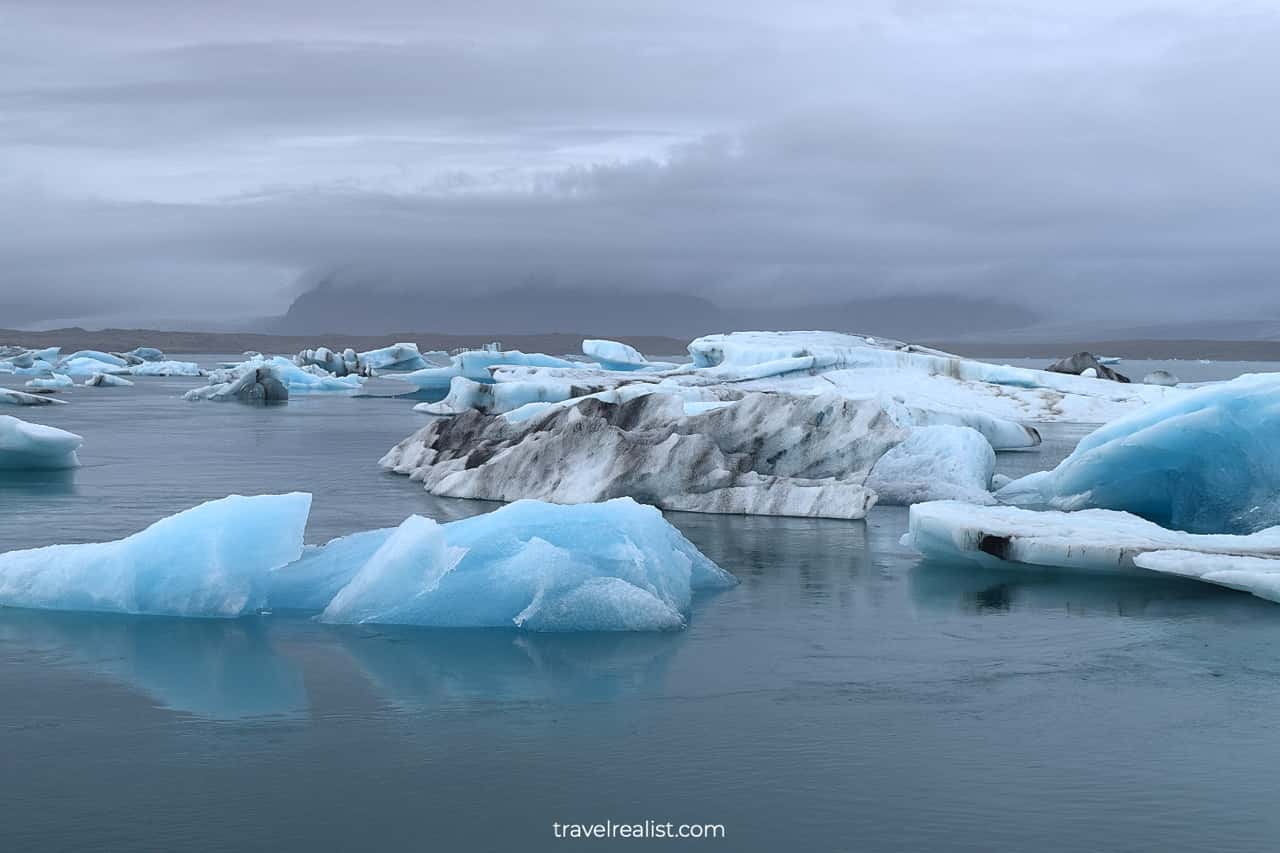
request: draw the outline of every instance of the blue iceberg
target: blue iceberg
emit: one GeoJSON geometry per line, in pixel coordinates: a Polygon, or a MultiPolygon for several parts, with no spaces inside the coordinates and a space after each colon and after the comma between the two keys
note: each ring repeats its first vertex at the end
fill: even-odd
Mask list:
{"type": "Polygon", "coordinates": [[[246,497],[237,495],[212,501],[161,520],[124,539],[100,543],[57,545],[0,554],[0,606],[178,616],[233,618],[265,604],[270,571],[297,560],[302,552],[304,531],[312,499],[308,493],[246,497]]]}
{"type": "Polygon", "coordinates": [[[8,415],[0,415],[0,470],[41,470],[73,468],[79,465],[76,451],[83,442],[81,436],[56,428],[27,422],[8,415]]]}
{"type": "Polygon", "coordinates": [[[388,377],[414,384],[422,391],[440,391],[448,389],[454,377],[460,376],[478,382],[492,382],[491,368],[506,366],[572,368],[582,367],[581,363],[537,353],[525,353],[515,350],[505,352],[487,351],[468,351],[452,357],[451,364],[447,366],[428,368],[388,377]]]}
{"type": "Polygon", "coordinates": [[[997,498],[1007,503],[1067,510],[1098,508],[1126,511],[1166,527],[1198,533],[1249,533],[1280,523],[1280,456],[1276,455],[1275,437],[1280,434],[1280,374],[1257,374],[1199,389],[1115,420],[1082,439],[1075,451],[1054,469],[1017,479],[997,492],[997,498]]]}
{"type": "Polygon", "coordinates": [[[72,387],[74,383],[70,376],[64,374],[54,373],[47,377],[39,377],[26,381],[25,385],[29,388],[41,390],[57,390],[72,387]]]}
{"type": "Polygon", "coordinates": [[[273,607],[311,609],[332,592],[321,618],[326,622],[399,624],[438,627],[513,627],[534,631],[676,630],[684,627],[694,590],[731,587],[736,581],[702,554],[654,508],[623,498],[601,503],[566,506],[522,500],[488,514],[443,525],[414,515],[397,528],[368,532],[337,540],[273,574],[270,600],[273,607]]]}

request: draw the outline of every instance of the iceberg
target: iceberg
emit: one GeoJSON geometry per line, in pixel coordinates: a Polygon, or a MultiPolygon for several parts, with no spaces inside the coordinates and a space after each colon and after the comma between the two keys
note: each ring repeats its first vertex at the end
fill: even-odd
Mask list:
{"type": "Polygon", "coordinates": [[[879,502],[886,505],[908,505],[930,500],[953,499],[979,504],[995,503],[989,491],[996,460],[991,444],[976,430],[963,426],[937,425],[913,429],[904,441],[888,450],[873,466],[866,485],[877,493],[879,502]]]}
{"type": "MultiPolygon", "coordinates": [[[[381,459],[382,467],[420,481],[429,492],[443,496],[511,501],[529,497],[568,505],[630,496],[666,509],[698,512],[863,518],[877,498],[865,481],[879,460],[914,433],[877,400],[850,400],[834,394],[807,396],[755,393],[715,406],[694,406],[691,413],[683,396],[649,392],[622,401],[589,397],[537,411],[524,418],[490,417],[475,411],[432,421],[381,459]]],[[[911,471],[917,492],[933,496],[956,495],[977,487],[991,450],[985,439],[974,431],[957,434],[936,426],[927,438],[918,439],[889,464],[888,471],[911,471]],[[943,447],[976,456],[950,470],[912,454],[935,454],[943,447]]]]}
{"type": "Polygon", "coordinates": [[[189,400],[236,400],[256,402],[281,402],[296,394],[325,393],[352,393],[360,390],[363,381],[357,376],[336,377],[314,366],[302,367],[283,357],[264,358],[259,356],[225,369],[213,371],[210,375],[211,385],[187,391],[183,398],[189,400]]]}
{"type": "Polygon", "coordinates": [[[315,365],[337,376],[357,375],[368,376],[377,371],[400,372],[413,371],[427,368],[431,365],[423,357],[415,343],[401,342],[390,346],[357,353],[354,349],[348,348],[340,352],[326,347],[303,350],[293,359],[299,366],[315,365]]]}
{"type": "Polygon", "coordinates": [[[588,357],[596,361],[603,369],[618,371],[647,370],[663,370],[678,367],[674,363],[651,362],[635,348],[623,343],[609,340],[585,339],[582,343],[582,352],[588,357]]]}
{"type": "Polygon", "coordinates": [[[367,532],[331,542],[313,556],[275,571],[272,586],[273,607],[308,606],[316,604],[315,588],[327,591],[342,583],[320,616],[325,622],[398,624],[437,627],[511,627],[532,631],[673,631],[685,627],[695,590],[727,588],[737,581],[704,556],[654,509],[624,498],[596,504],[561,506],[522,500],[488,514],[442,525],[415,515],[394,529],[367,532]],[[331,560],[322,552],[340,548],[341,557],[331,560]]]}
{"type": "Polygon", "coordinates": [[[27,406],[50,405],[56,404],[64,406],[66,401],[56,399],[46,394],[34,394],[12,389],[0,387],[0,404],[5,404],[27,406]]]}
{"type": "Polygon", "coordinates": [[[205,503],[161,520],[124,539],[100,543],[50,546],[0,554],[0,606],[233,619],[265,604],[270,571],[299,559],[311,498],[307,493],[245,497],[237,495],[205,503]]]}
{"type": "Polygon", "coordinates": [[[415,406],[413,410],[428,414],[443,415],[453,415],[472,410],[488,414],[507,413],[533,403],[549,403],[566,401],[583,395],[583,390],[567,383],[552,381],[484,383],[474,381],[462,376],[454,376],[450,383],[448,395],[442,400],[434,403],[422,403],[415,406]]]}
{"type": "Polygon", "coordinates": [[[423,357],[416,343],[402,342],[386,347],[365,351],[358,354],[359,363],[369,369],[379,371],[412,371],[429,368],[429,364],[423,357]]]}
{"type": "Polygon", "coordinates": [[[432,367],[387,377],[414,384],[423,391],[440,391],[448,389],[454,377],[459,376],[478,382],[492,382],[491,369],[501,366],[549,367],[570,368],[582,367],[579,363],[537,353],[526,354],[517,350],[503,352],[491,351],[468,351],[452,357],[450,366],[432,367]]]}
{"type": "Polygon", "coordinates": [[[144,361],[144,362],[129,368],[128,373],[134,376],[187,376],[196,377],[205,375],[203,371],[196,362],[165,360],[144,361]]]}
{"type": "Polygon", "coordinates": [[[1258,374],[1186,392],[1165,403],[1151,406],[1106,424],[1083,439],[1072,453],[1055,468],[1018,479],[996,492],[999,500],[1017,505],[1068,510],[1098,508],[1126,511],[1163,526],[1199,533],[1248,533],[1280,523],[1280,461],[1273,438],[1280,433],[1280,374],[1258,374]]]}
{"type": "Polygon", "coordinates": [[[48,377],[40,377],[29,380],[25,383],[27,388],[46,390],[57,390],[71,387],[75,384],[69,375],[55,373],[48,377]]]}
{"type": "Polygon", "coordinates": [[[31,423],[6,415],[0,415],[0,470],[23,470],[64,469],[79,466],[79,461],[76,452],[83,442],[82,436],[53,427],[31,423]]]}
{"type": "Polygon", "coordinates": [[[127,365],[118,365],[87,357],[78,356],[64,359],[56,369],[69,376],[86,377],[98,373],[111,373],[126,374],[130,371],[127,365]]]}
{"type": "Polygon", "coordinates": [[[127,354],[134,356],[144,362],[160,362],[165,360],[165,355],[162,350],[151,347],[139,346],[127,354]]]}
{"type": "Polygon", "coordinates": [[[109,366],[120,367],[128,367],[128,361],[121,356],[94,350],[81,350],[65,357],[62,361],[63,366],[71,362],[80,360],[95,361],[109,366]]]}
{"type": "Polygon", "coordinates": [[[83,383],[86,387],[119,387],[134,386],[133,382],[118,375],[103,373],[96,373],[83,383]]]}
{"type": "Polygon", "coordinates": [[[984,566],[1048,568],[1098,573],[1144,574],[1150,572],[1186,577],[1251,593],[1270,600],[1280,600],[1280,526],[1248,534],[1198,534],[1168,529],[1131,514],[1112,510],[1092,509],[1073,512],[1035,511],[1013,507],[977,507],[970,504],[944,501],[911,506],[908,531],[902,543],[917,550],[928,560],[984,566]]]}

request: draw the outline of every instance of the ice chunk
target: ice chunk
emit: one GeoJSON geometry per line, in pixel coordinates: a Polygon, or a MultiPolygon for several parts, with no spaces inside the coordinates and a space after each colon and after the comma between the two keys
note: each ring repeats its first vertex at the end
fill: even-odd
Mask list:
{"type": "Polygon", "coordinates": [[[127,374],[129,370],[128,366],[114,364],[83,356],[68,357],[62,361],[57,369],[70,376],[81,377],[87,377],[97,373],[110,373],[127,374]]]}
{"type": "Polygon", "coordinates": [[[120,376],[111,374],[101,373],[96,373],[83,383],[87,387],[118,387],[133,386],[133,382],[120,376]]]}
{"type": "Polygon", "coordinates": [[[6,415],[0,415],[0,469],[9,470],[42,469],[62,469],[76,467],[79,463],[76,452],[83,442],[81,436],[57,428],[31,423],[6,415]]]}
{"type": "Polygon", "coordinates": [[[215,371],[210,374],[211,385],[189,391],[183,397],[189,400],[237,400],[259,402],[275,402],[287,400],[291,395],[317,393],[352,393],[361,389],[362,380],[356,376],[335,377],[315,366],[302,367],[295,364],[289,359],[277,356],[273,358],[256,357],[226,369],[215,371]]]}
{"type": "Polygon", "coordinates": [[[491,382],[490,368],[507,365],[574,368],[582,365],[567,360],[537,353],[526,354],[516,350],[506,352],[488,351],[470,351],[453,356],[449,366],[428,368],[388,377],[414,384],[421,390],[446,390],[454,377],[459,376],[478,382],[491,382]]]}
{"type": "Polygon", "coordinates": [[[333,539],[323,546],[306,546],[299,560],[272,573],[269,601],[273,608],[321,611],[386,541],[396,528],[385,528],[360,532],[333,539]]]}
{"type": "Polygon", "coordinates": [[[609,340],[585,339],[582,344],[582,350],[585,355],[599,363],[603,369],[619,371],[648,370],[663,370],[673,368],[678,365],[661,362],[651,362],[635,348],[623,343],[609,340]]]}
{"type": "Polygon", "coordinates": [[[65,404],[65,401],[59,400],[45,394],[34,394],[7,388],[0,388],[0,404],[5,404],[27,406],[32,406],[58,404],[65,404]]]}
{"type": "Polygon", "coordinates": [[[345,549],[340,559],[326,559],[321,553],[274,572],[272,606],[314,602],[306,588],[332,589],[345,566],[350,577],[325,609],[322,618],[330,622],[369,622],[447,627],[514,627],[537,631],[604,631],[669,630],[684,627],[694,590],[731,587],[736,581],[703,555],[653,508],[620,499],[597,504],[562,506],[523,500],[488,514],[444,525],[413,515],[395,530],[375,531],[331,543],[321,550],[345,549]],[[353,562],[380,538],[380,545],[361,563],[353,562]]]}
{"type": "Polygon", "coordinates": [[[0,554],[0,605],[61,610],[79,610],[159,615],[234,618],[265,604],[270,571],[298,559],[312,496],[306,493],[247,497],[235,495],[212,501],[161,520],[124,539],[100,543],[52,546],[0,554]]]}
{"type": "Polygon", "coordinates": [[[48,377],[40,377],[29,380],[25,383],[26,387],[34,389],[53,390],[68,388],[73,386],[74,382],[69,376],[62,374],[55,373],[48,377]]]}
{"type": "Polygon", "coordinates": [[[151,347],[140,346],[128,353],[146,362],[159,362],[165,359],[164,353],[159,349],[151,347]]]}
{"type": "Polygon", "coordinates": [[[1249,532],[1280,523],[1280,459],[1275,438],[1280,432],[1280,374],[1259,374],[1201,388],[1118,419],[1088,435],[1057,468],[1018,479],[997,492],[999,500],[1026,506],[1046,506],[1059,509],[1106,508],[1130,512],[1164,526],[1196,532],[1249,532]]]}
{"type": "Polygon", "coordinates": [[[429,368],[428,362],[424,360],[416,343],[402,342],[386,347],[362,352],[358,354],[359,363],[372,370],[389,371],[411,371],[429,368]]]}
{"type": "Polygon", "coordinates": [[[455,376],[450,383],[448,396],[439,402],[418,404],[413,409],[427,414],[452,415],[471,410],[492,414],[509,412],[531,403],[565,401],[580,395],[579,390],[568,383],[550,381],[538,382],[504,382],[496,384],[475,382],[462,376],[455,376]]]}
{"type": "Polygon", "coordinates": [[[653,385],[641,385],[642,395],[619,401],[589,397],[520,419],[489,417],[474,411],[431,422],[383,457],[382,466],[422,481],[434,495],[501,500],[534,498],[562,503],[581,503],[629,495],[668,509],[703,512],[862,518],[876,497],[863,483],[874,462],[909,435],[876,400],[855,401],[832,395],[747,394],[735,403],[687,416],[681,395],[654,393],[653,385]]]}
{"type": "Polygon", "coordinates": [[[134,376],[201,376],[205,373],[196,362],[165,360],[149,361],[131,367],[128,372],[134,376]]]}
{"type": "Polygon", "coordinates": [[[1269,601],[1280,602],[1280,554],[1257,556],[1233,554],[1209,554],[1193,551],[1170,550],[1141,553],[1134,557],[1135,565],[1148,570],[1191,578],[1216,585],[1247,592],[1269,601]]]}
{"type": "Polygon", "coordinates": [[[63,365],[70,362],[82,359],[96,361],[106,365],[118,367],[124,367],[128,366],[127,360],[120,356],[96,350],[81,350],[66,356],[63,360],[63,365]]]}
{"type": "Polygon", "coordinates": [[[236,373],[228,381],[220,382],[187,391],[184,395],[184,399],[190,401],[206,400],[221,401],[236,401],[252,403],[271,403],[286,402],[289,398],[289,390],[273,367],[259,366],[254,368],[236,373]]]}
{"type": "Polygon", "coordinates": [[[975,563],[989,566],[1012,564],[1102,572],[1142,572],[1137,556],[1154,551],[1191,551],[1203,554],[1227,554],[1280,557],[1280,526],[1248,535],[1197,534],[1167,529],[1129,513],[1096,509],[1073,512],[1035,511],[1013,507],[978,506],[951,501],[914,504],[909,513],[909,530],[902,543],[915,548],[927,558],[938,561],[975,563]]]}
{"type": "Polygon", "coordinates": [[[992,446],[980,433],[968,427],[940,425],[914,428],[905,440],[891,449],[875,463],[866,484],[877,493],[879,502],[888,505],[907,505],[930,500],[952,499],[983,504],[994,503],[989,488],[996,461],[992,446]]]}
{"type": "Polygon", "coordinates": [[[1180,381],[1177,376],[1169,371],[1161,369],[1157,369],[1146,374],[1142,380],[1144,384],[1153,385],[1166,386],[1170,387],[1178,385],[1180,381]]]}

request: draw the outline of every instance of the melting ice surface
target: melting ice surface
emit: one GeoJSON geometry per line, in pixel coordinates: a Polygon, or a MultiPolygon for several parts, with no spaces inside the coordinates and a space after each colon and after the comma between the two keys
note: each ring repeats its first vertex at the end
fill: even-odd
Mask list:
{"type": "Polygon", "coordinates": [[[0,554],[0,605],[33,608],[202,617],[236,617],[265,604],[267,572],[299,558],[312,497],[304,492],[281,495],[233,496],[206,503],[161,520],[124,539],[99,543],[57,545],[0,554]]]}
{"type": "Polygon", "coordinates": [[[348,536],[310,552],[299,562],[275,572],[271,596],[272,607],[313,608],[332,593],[321,618],[330,622],[368,622],[445,627],[515,627],[538,631],[593,631],[670,630],[684,627],[694,590],[729,587],[736,581],[699,552],[657,509],[622,498],[601,503],[567,506],[522,500],[481,516],[442,525],[413,515],[397,528],[348,536]]]}
{"type": "Polygon", "coordinates": [[[1164,526],[1201,533],[1249,532],[1280,523],[1280,443],[1280,374],[1255,374],[1199,389],[1142,409],[1107,424],[1083,439],[1070,455],[1052,470],[1029,475],[1002,488],[996,496],[1003,501],[1027,506],[1048,506],[1059,509],[1102,508],[1128,511],[1164,526]]]}
{"type": "Polygon", "coordinates": [[[79,435],[53,427],[30,423],[8,415],[0,415],[0,470],[31,470],[72,468],[79,465],[76,451],[84,441],[79,435]]]}

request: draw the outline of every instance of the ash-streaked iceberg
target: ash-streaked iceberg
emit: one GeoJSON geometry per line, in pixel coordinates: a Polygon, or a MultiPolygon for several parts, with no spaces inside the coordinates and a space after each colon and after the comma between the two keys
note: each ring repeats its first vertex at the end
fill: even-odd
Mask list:
{"type": "Polygon", "coordinates": [[[281,495],[233,496],[209,502],[161,520],[124,539],[100,543],[57,545],[0,554],[0,606],[195,617],[234,618],[265,605],[270,571],[297,560],[302,551],[304,531],[311,502],[310,494],[293,493],[281,495]]]}
{"type": "Polygon", "coordinates": [[[1163,404],[1150,406],[1107,424],[1084,438],[1070,455],[1053,470],[1029,475],[1007,485],[996,494],[1001,501],[1024,506],[1045,506],[1057,509],[1105,508],[1129,512],[1166,527],[1202,533],[1247,533],[1280,523],[1280,456],[1276,437],[1280,435],[1280,374],[1257,374],[1187,392],[1163,404]]]}
{"type": "Polygon", "coordinates": [[[703,555],[653,508],[621,499],[596,504],[560,506],[534,501],[521,501],[481,516],[441,525],[414,515],[398,527],[336,540],[308,557],[273,573],[272,606],[309,608],[318,601],[314,591],[338,588],[322,613],[322,621],[395,624],[461,628],[503,627],[537,631],[671,631],[685,626],[695,590],[726,588],[737,582],[703,555]],[[332,559],[325,552],[336,549],[341,558],[332,559]]]}
{"type": "Polygon", "coordinates": [[[1014,507],[978,506],[945,500],[911,506],[908,531],[902,544],[915,548],[929,561],[1009,568],[1062,569],[1081,572],[1139,574],[1151,572],[1186,577],[1221,586],[1244,590],[1270,600],[1280,600],[1280,527],[1272,527],[1250,534],[1198,534],[1168,529],[1128,513],[1097,509],[1072,512],[1030,510],[1014,507]]]}
{"type": "Polygon", "coordinates": [[[0,415],[0,470],[40,470],[73,468],[80,464],[76,452],[83,443],[81,436],[58,428],[27,422],[8,415],[0,415]]]}
{"type": "MultiPolygon", "coordinates": [[[[529,497],[559,503],[584,503],[627,495],[665,509],[717,513],[862,518],[877,498],[865,481],[878,461],[912,434],[913,427],[898,420],[895,410],[875,400],[852,400],[836,395],[748,394],[724,404],[688,407],[688,401],[676,394],[648,393],[621,401],[588,397],[513,420],[472,411],[430,422],[383,457],[383,467],[422,481],[429,492],[443,496],[511,501],[529,497]]],[[[913,471],[913,488],[931,497],[952,496],[978,487],[992,449],[977,432],[962,433],[963,440],[944,430],[933,440],[918,440],[920,471],[913,471]],[[951,470],[927,460],[942,444],[977,456],[951,470]]],[[[890,462],[894,471],[911,470],[909,447],[902,458],[890,462]]]]}

